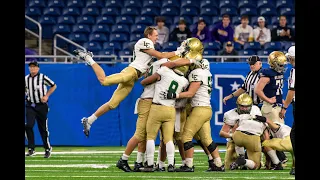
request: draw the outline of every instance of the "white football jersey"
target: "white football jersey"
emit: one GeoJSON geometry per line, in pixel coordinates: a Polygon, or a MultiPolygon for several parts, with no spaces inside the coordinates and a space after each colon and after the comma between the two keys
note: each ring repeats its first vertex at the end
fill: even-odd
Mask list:
{"type": "Polygon", "coordinates": [[[174,108],[176,100],[174,99],[162,99],[161,91],[162,92],[166,92],[169,90],[173,91],[178,94],[179,93],[186,89],[188,85],[188,80],[183,76],[176,74],[173,70],[168,68],[168,67],[163,66],[158,69],[157,73],[161,76],[161,79],[155,83],[155,91],[153,99],[153,102],[159,104],[166,106],[173,106],[174,108]]]}
{"type": "Polygon", "coordinates": [[[276,122],[274,122],[280,126],[280,127],[275,133],[272,129],[271,132],[272,136],[275,138],[282,138],[280,139],[287,137],[285,136],[289,136],[291,131],[291,127],[288,126],[282,123],[276,122]]]}
{"type": "Polygon", "coordinates": [[[253,120],[252,116],[254,115],[258,115],[262,116],[260,109],[257,106],[253,105],[251,110],[250,114],[241,114],[237,117],[239,117],[239,127],[235,130],[244,131],[245,131],[259,136],[263,134],[263,132],[265,129],[267,127],[265,123],[260,122],[253,120]]]}
{"type": "Polygon", "coordinates": [[[151,60],[154,57],[142,51],[143,50],[151,49],[155,49],[154,46],[153,42],[150,39],[146,38],[142,38],[134,45],[133,56],[133,60],[130,64],[129,66],[133,67],[141,72],[142,74],[146,72],[150,65],[151,60]]]}
{"type": "Polygon", "coordinates": [[[192,107],[199,106],[211,106],[210,102],[211,98],[212,84],[212,76],[211,71],[199,68],[190,72],[190,73],[188,77],[190,83],[193,82],[201,82],[201,85],[194,96],[193,98],[192,96],[191,105],[192,107]]]}
{"type": "MultiPolygon", "coordinates": [[[[236,107],[235,109],[232,109],[224,113],[224,115],[223,119],[224,123],[232,127],[233,129],[233,127],[237,122],[239,119],[239,115],[236,111],[236,107]]],[[[231,139],[232,138],[227,138],[227,141],[230,141],[231,139]]],[[[229,133],[233,132],[232,131],[232,129],[230,129],[229,133]]]]}
{"type": "MultiPolygon", "coordinates": [[[[148,76],[150,76],[155,73],[156,73],[158,69],[159,69],[162,64],[169,61],[167,58],[162,58],[164,59],[161,59],[157,61],[153,62],[149,69],[147,73],[148,73],[148,76]]],[[[154,96],[155,83],[151,83],[153,84],[150,84],[144,87],[143,92],[140,97],[141,98],[153,98],[154,96]]]]}

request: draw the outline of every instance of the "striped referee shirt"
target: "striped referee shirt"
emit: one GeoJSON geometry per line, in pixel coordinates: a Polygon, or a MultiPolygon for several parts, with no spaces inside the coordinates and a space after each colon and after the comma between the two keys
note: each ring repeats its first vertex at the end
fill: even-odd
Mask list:
{"type": "Polygon", "coordinates": [[[254,89],[259,80],[259,72],[261,69],[260,70],[256,72],[252,71],[250,71],[247,75],[243,84],[241,88],[245,90],[252,98],[253,99],[253,103],[254,105],[258,105],[258,104],[262,103],[262,100],[258,97],[256,93],[254,93],[254,89]]]}
{"type": "MultiPolygon", "coordinates": [[[[288,85],[288,89],[291,90],[295,91],[295,68],[293,67],[290,71],[290,73],[288,85]]],[[[294,103],[295,101],[295,96],[294,94],[293,101],[294,103]]]]}
{"type": "Polygon", "coordinates": [[[47,86],[49,86],[53,87],[55,84],[49,77],[41,73],[39,73],[33,77],[29,74],[25,76],[25,90],[27,98],[26,98],[28,102],[35,103],[41,103],[41,98],[46,95],[47,91],[47,86]]]}

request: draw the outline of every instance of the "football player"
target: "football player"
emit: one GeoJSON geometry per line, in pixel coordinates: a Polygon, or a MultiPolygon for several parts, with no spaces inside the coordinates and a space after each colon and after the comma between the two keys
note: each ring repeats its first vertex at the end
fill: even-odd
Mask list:
{"type": "Polygon", "coordinates": [[[188,91],[179,93],[170,91],[163,91],[163,98],[168,99],[191,98],[191,103],[192,109],[190,114],[187,118],[183,132],[182,139],[184,144],[185,158],[186,156],[185,163],[186,165],[181,167],[180,169],[176,169],[176,171],[181,172],[194,172],[193,159],[194,148],[193,145],[192,140],[197,132],[203,145],[207,147],[210,153],[214,159],[214,170],[219,171],[224,171],[224,165],[222,164],[217,145],[212,139],[211,135],[211,131],[210,122],[212,115],[212,110],[210,102],[211,97],[212,85],[212,75],[209,70],[209,62],[202,63],[201,67],[195,67],[196,69],[192,70],[188,76],[190,84],[188,91]]]}
{"type": "MultiPolygon", "coordinates": [[[[175,92],[179,93],[186,89],[188,85],[188,80],[184,77],[188,70],[190,66],[183,66],[172,69],[167,68],[169,67],[162,66],[157,72],[145,79],[140,82],[144,86],[155,82],[155,91],[147,122],[146,131],[147,129],[147,160],[148,166],[145,168],[139,168],[145,172],[154,172],[154,161],[155,143],[154,141],[160,128],[161,128],[163,141],[166,147],[166,152],[168,160],[168,172],[174,172],[174,146],[173,139],[175,119],[175,100],[165,100],[161,98],[162,94],[160,93],[163,91],[175,92]]],[[[189,59],[193,59],[199,54],[195,52],[191,52],[186,55],[189,59]]]]}
{"type": "Polygon", "coordinates": [[[114,92],[110,100],[106,103],[99,107],[91,116],[82,118],[82,122],[84,130],[84,134],[88,137],[92,123],[99,117],[109,111],[116,108],[119,104],[131,91],[135,83],[147,70],[153,57],[156,57],[157,59],[168,58],[175,56],[181,56],[185,51],[185,46],[178,47],[176,51],[164,53],[155,50],[154,45],[158,38],[158,33],[156,29],[152,27],[147,27],[144,31],[144,38],[138,40],[134,46],[133,57],[133,62],[130,63],[129,66],[124,69],[119,73],[106,76],[104,70],[92,59],[93,55],[92,53],[77,49],[73,53],[82,60],[92,67],[100,83],[104,86],[108,86],[118,84],[117,88],[114,92]]]}
{"type": "MultiPolygon", "coordinates": [[[[267,123],[271,131],[270,131],[273,137],[274,138],[270,139],[267,133],[263,142],[262,141],[262,146],[265,147],[271,148],[271,149],[280,151],[289,152],[291,153],[293,161],[291,171],[294,171],[295,165],[295,158],[293,152],[292,144],[290,138],[290,134],[291,128],[288,126],[282,123],[278,122],[274,122],[267,118],[262,116],[256,115],[257,116],[253,119],[260,122],[267,123]]],[[[281,169],[281,162],[275,167],[273,168],[277,169],[277,168],[281,169]]]]}
{"type": "Polygon", "coordinates": [[[284,119],[279,116],[283,102],[282,95],[283,82],[284,78],[284,73],[286,69],[287,60],[285,54],[279,51],[274,51],[268,55],[268,60],[269,68],[265,68],[260,71],[260,78],[257,85],[254,90],[257,95],[263,100],[263,104],[261,109],[262,115],[276,122],[284,123],[284,119]]]}
{"type": "Polygon", "coordinates": [[[233,111],[232,115],[233,114],[238,115],[238,121],[234,128],[235,128],[235,132],[233,133],[232,138],[235,144],[235,150],[238,156],[235,162],[231,163],[230,168],[232,170],[236,169],[240,166],[244,166],[250,169],[259,169],[261,160],[261,142],[260,137],[266,129],[266,124],[252,120],[252,116],[257,115],[261,115],[261,112],[259,108],[253,104],[252,98],[246,93],[239,95],[236,102],[237,107],[229,112],[233,111]],[[245,153],[244,148],[247,150],[248,159],[245,159],[245,153]]]}

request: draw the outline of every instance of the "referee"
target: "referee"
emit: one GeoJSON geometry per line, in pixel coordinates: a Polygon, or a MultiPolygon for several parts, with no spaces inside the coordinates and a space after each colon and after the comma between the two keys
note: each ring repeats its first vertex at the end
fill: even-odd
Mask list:
{"type": "MultiPolygon", "coordinates": [[[[285,114],[287,109],[290,104],[291,103],[293,107],[293,123],[292,128],[290,133],[290,137],[292,145],[294,156],[295,156],[295,113],[295,46],[291,46],[288,50],[288,53],[286,53],[286,57],[288,58],[291,65],[292,65],[292,69],[290,71],[290,75],[288,85],[288,90],[286,98],[280,113],[280,117],[283,118],[284,118],[285,114]]],[[[291,175],[295,175],[295,170],[293,167],[290,172],[291,175]]]]}
{"type": "Polygon", "coordinates": [[[48,110],[49,110],[47,102],[49,97],[55,90],[57,86],[52,80],[45,75],[39,72],[39,64],[35,61],[31,61],[29,64],[29,68],[30,74],[25,76],[25,82],[26,104],[26,121],[25,129],[28,142],[28,152],[26,156],[31,156],[35,155],[35,146],[34,133],[33,128],[36,120],[37,120],[39,132],[41,136],[43,142],[43,146],[45,150],[44,158],[49,158],[51,155],[52,146],[51,148],[48,137],[49,135],[47,124],[48,119],[47,118],[48,110]],[[47,86],[51,86],[49,90],[47,90],[47,86]]]}
{"type": "Polygon", "coordinates": [[[254,55],[250,57],[247,60],[251,70],[247,75],[243,84],[241,88],[238,89],[234,92],[227,96],[223,98],[223,102],[226,106],[226,101],[234,97],[240,96],[240,95],[244,93],[248,93],[252,98],[253,100],[253,104],[261,108],[262,104],[262,100],[254,93],[254,89],[259,79],[259,73],[258,73],[262,68],[262,63],[260,59],[257,55],[254,55]]]}

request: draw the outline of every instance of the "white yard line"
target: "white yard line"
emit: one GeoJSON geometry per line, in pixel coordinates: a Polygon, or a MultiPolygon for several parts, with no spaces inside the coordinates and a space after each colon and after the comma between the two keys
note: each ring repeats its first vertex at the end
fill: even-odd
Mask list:
{"type": "Polygon", "coordinates": [[[47,167],[59,167],[57,168],[64,167],[68,167],[72,168],[70,167],[83,168],[108,168],[112,165],[104,164],[59,164],[55,165],[49,164],[26,164],[25,167],[42,167],[40,168],[47,167]]]}

